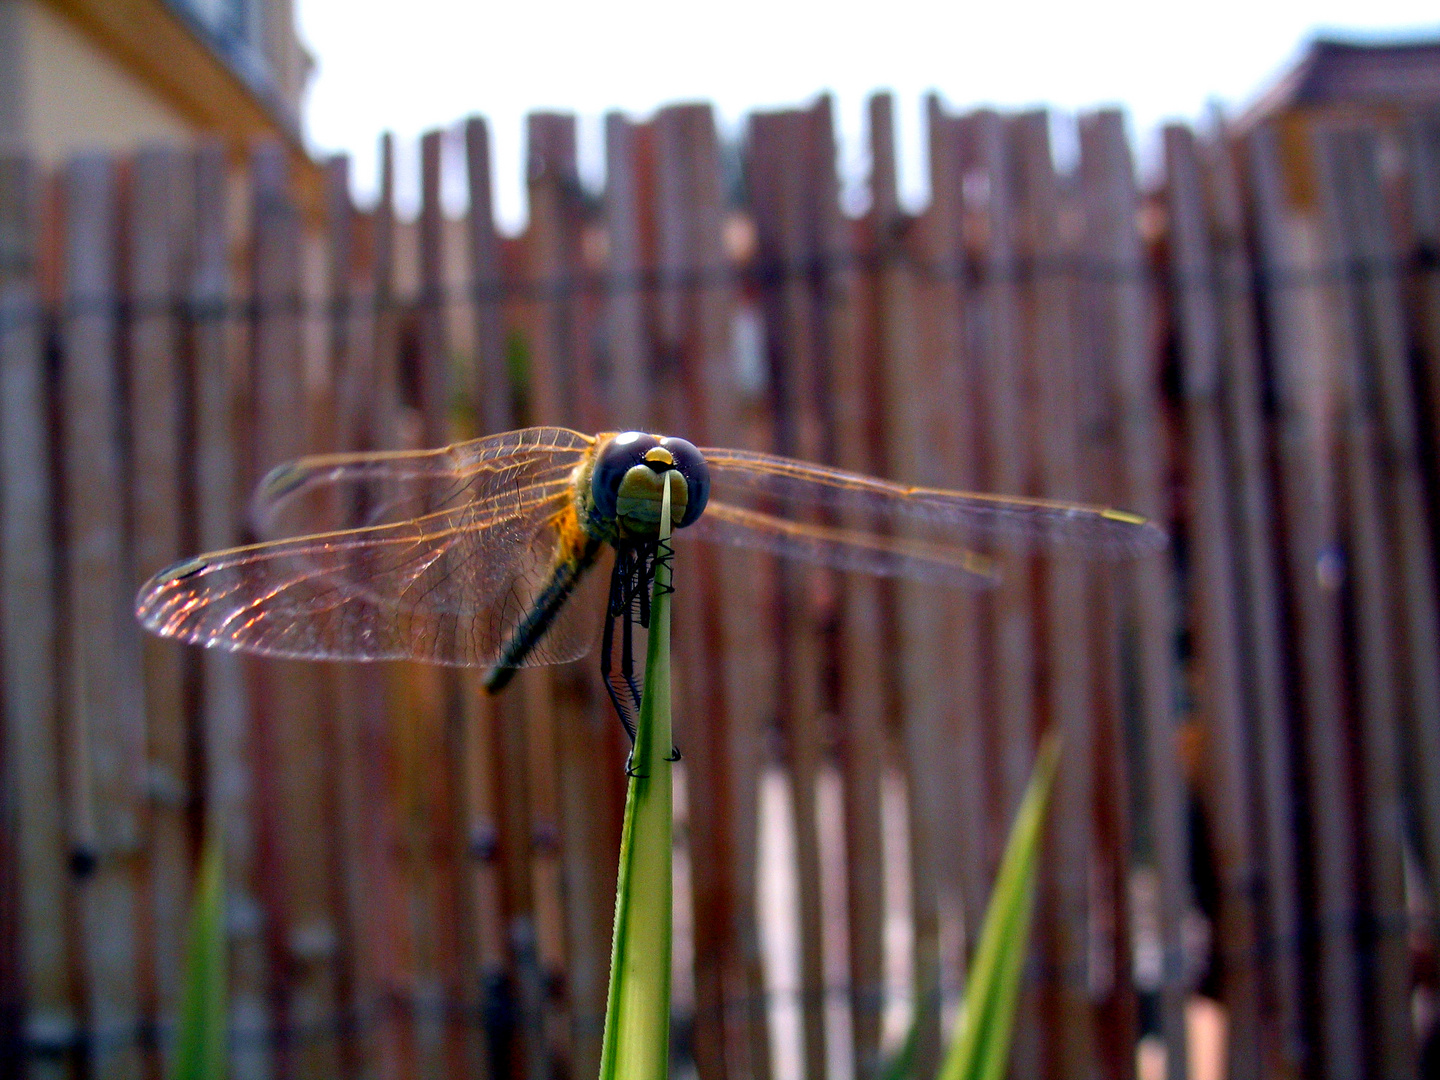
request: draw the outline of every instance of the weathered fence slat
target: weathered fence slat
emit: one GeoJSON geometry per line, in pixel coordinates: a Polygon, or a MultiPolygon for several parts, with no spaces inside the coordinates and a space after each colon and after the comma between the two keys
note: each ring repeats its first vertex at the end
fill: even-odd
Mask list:
{"type": "Polygon", "coordinates": [[[1203,747],[1206,805],[1213,823],[1220,884],[1216,960],[1223,973],[1222,996],[1228,1011],[1228,1074],[1236,1080],[1260,1076],[1255,879],[1249,806],[1251,757],[1245,734],[1236,579],[1227,498],[1223,402],[1224,380],[1215,290],[1216,280],[1195,144],[1189,129],[1171,127],[1166,130],[1167,205],[1171,236],[1171,303],[1179,340],[1187,469],[1189,548],[1193,553],[1192,604],[1199,670],[1194,680],[1205,743],[1203,747]]]}
{"type": "MultiPolygon", "coordinates": [[[[531,211],[525,271],[539,287],[528,298],[528,419],[535,423],[573,425],[579,409],[578,306],[574,283],[579,267],[578,194],[575,117],[564,113],[532,113],[527,119],[527,178],[531,211]]],[[[546,982],[563,979],[564,917],[559,888],[560,799],[556,780],[561,727],[583,723],[588,689],[576,681],[584,677],[573,667],[520,673],[516,680],[524,695],[527,829],[533,883],[530,931],[533,936],[533,960],[524,955],[523,923],[512,923],[512,947],[516,952],[521,1012],[533,1068],[550,1070],[555,1055],[569,1056],[572,1015],[556,1015],[544,998],[546,982]]],[[[569,603],[585,604],[590,593],[583,588],[569,603]]]]}
{"type": "MultiPolygon", "coordinates": [[[[367,772],[373,767],[364,744],[379,673],[372,667],[334,665],[327,671],[333,703],[326,729],[326,752],[333,758],[335,780],[334,819],[330,826],[335,841],[330,857],[336,897],[339,964],[336,975],[340,1014],[356,1034],[339,1042],[340,1067],[345,1076],[373,1072],[383,1075],[383,1026],[373,1022],[372,1012],[380,984],[378,956],[383,938],[370,914],[386,912],[384,880],[377,874],[370,836],[382,835],[377,825],[384,821],[383,802],[369,797],[367,772]]],[[[328,284],[326,342],[330,393],[319,404],[329,412],[329,447],[350,451],[361,448],[369,387],[365,383],[367,322],[359,317],[354,289],[357,276],[355,214],[351,201],[349,160],[343,156],[326,161],[324,243],[328,284]]],[[[355,524],[351,507],[337,506],[340,526],[355,524]]]]}
{"type": "MultiPolygon", "coordinates": [[[[793,110],[752,117],[749,171],[762,265],[786,268],[778,284],[766,295],[765,327],[769,348],[774,450],[786,455],[824,460],[822,421],[815,395],[819,369],[808,281],[796,268],[809,266],[814,248],[807,230],[804,160],[810,133],[805,113],[793,110]]],[[[825,1075],[827,1057],[820,849],[816,815],[816,785],[824,751],[821,727],[823,650],[816,599],[819,575],[809,568],[781,563],[777,590],[780,659],[777,714],[790,780],[799,897],[800,995],[804,1075],[811,1079],[825,1075]]]]}
{"type": "MultiPolygon", "coordinates": [[[[1416,270],[1408,290],[1409,312],[1414,324],[1421,398],[1417,405],[1417,419],[1422,437],[1428,431],[1431,462],[1427,492],[1433,508],[1440,495],[1440,418],[1440,257],[1440,141],[1440,114],[1413,118],[1405,135],[1409,185],[1408,218],[1416,270]]],[[[1432,895],[1440,894],[1440,712],[1415,712],[1411,718],[1409,760],[1420,804],[1417,813],[1419,841],[1432,895]]],[[[1435,925],[1440,926],[1440,910],[1435,911],[1435,925]]]]}
{"type": "Polygon", "coordinates": [[[1347,539],[1357,710],[1361,853],[1366,876],[1359,947],[1367,962],[1366,1017],[1372,1028],[1372,1075],[1412,1076],[1416,1063],[1411,1016],[1405,1004],[1411,984],[1404,874],[1401,756],[1401,721],[1408,708],[1440,710],[1440,677],[1435,668],[1434,580],[1422,537],[1428,530],[1417,459],[1409,374],[1393,281],[1384,281],[1389,245],[1374,145],[1363,132],[1318,132],[1315,148],[1320,204],[1326,230],[1326,261],[1337,271],[1329,295],[1335,320],[1341,496],[1347,539]]]}
{"type": "Polygon", "coordinates": [[[1252,273],[1233,141],[1217,116],[1215,138],[1206,156],[1215,251],[1213,296],[1218,309],[1228,482],[1235,490],[1231,497],[1238,580],[1241,584],[1240,639],[1241,683],[1246,711],[1253,718],[1255,765],[1252,775],[1256,793],[1257,892],[1264,914],[1257,940],[1267,1022],[1260,1029],[1264,1069],[1282,1076],[1299,1075],[1304,1055],[1304,1034],[1301,1029],[1300,968],[1301,937],[1294,828],[1291,719],[1286,699],[1281,623],[1283,614],[1277,565],[1274,483],[1262,397],[1263,387],[1252,273]]]}
{"type": "MultiPolygon", "coordinates": [[[[1042,634],[1043,694],[1039,709],[1049,730],[1064,738],[1050,821],[1048,889],[1049,958],[1046,996],[1050,1076],[1073,1078],[1089,1076],[1093,1054],[1093,1028],[1089,1002],[1089,881],[1094,717],[1089,642],[1076,630],[1086,619],[1085,565],[1060,553],[1044,562],[1037,592],[1042,634]]],[[[1037,456],[1037,491],[1045,497],[1073,501],[1081,498],[1078,462],[1077,367],[1065,282],[1055,271],[1065,258],[1068,238],[1061,231],[1059,193],[1049,143],[1049,115],[1033,111],[1015,119],[1011,134],[1019,196],[1017,208],[1019,249],[1022,263],[1032,268],[1022,292],[1031,340],[1037,456]]]]}
{"type": "Polygon", "coordinates": [[[123,497],[117,357],[116,252],[118,201],[116,169],[111,159],[97,155],[75,160],[64,169],[65,227],[61,381],[65,588],[62,615],[66,628],[64,671],[69,672],[64,697],[69,762],[70,838],[85,954],[85,1013],[90,1030],[90,1067],[98,1077],[136,1077],[140,1072],[137,927],[145,802],[145,733],[139,677],[139,643],[129,611],[131,579],[123,553],[123,497]]]}
{"type": "MultiPolygon", "coordinates": [[[[233,318],[226,181],[228,168],[225,147],[207,139],[199,148],[194,161],[195,233],[192,273],[183,295],[191,302],[190,357],[193,447],[190,482],[194,493],[193,543],[202,550],[219,550],[239,543],[239,524],[243,512],[241,430],[237,422],[242,389],[235,361],[240,339],[233,318]]],[[[269,964],[264,941],[255,814],[251,801],[254,762],[250,755],[251,713],[243,663],[238,656],[208,649],[200,658],[199,701],[200,744],[205,761],[205,827],[223,842],[231,910],[240,913],[228,923],[231,966],[231,1022],[239,1033],[270,1031],[274,1019],[269,1006],[269,964]]],[[[254,1037],[236,1041],[232,1062],[236,1077],[251,1080],[272,1075],[269,1041],[254,1037]]]]}
{"type": "MultiPolygon", "coordinates": [[[[189,217],[195,200],[185,187],[194,177],[180,151],[159,149],[143,151],[135,158],[130,181],[128,295],[131,307],[127,363],[129,462],[130,567],[134,587],[182,556],[183,437],[183,411],[188,408],[182,341],[183,319],[174,302],[188,261],[189,217]]],[[[147,817],[146,904],[141,924],[143,954],[138,974],[148,1020],[167,1020],[178,1009],[191,864],[189,726],[184,680],[188,657],[148,634],[142,644],[150,797],[147,817]]]]}
{"type": "MultiPolygon", "coordinates": [[[[898,581],[893,588],[896,651],[888,689],[899,724],[908,795],[914,1010],[919,1026],[914,1067],[921,1076],[936,1073],[940,1064],[941,1003],[940,896],[944,884],[942,867],[951,863],[941,849],[953,840],[953,820],[945,803],[956,758],[951,749],[950,681],[935,676],[945,668],[944,600],[933,587],[898,581]]],[[[871,97],[868,111],[871,154],[869,237],[878,266],[873,281],[874,342],[886,437],[885,474],[910,483],[940,485],[948,462],[933,444],[938,396],[922,364],[923,356],[916,323],[918,283],[901,246],[902,219],[898,199],[892,98],[886,93],[871,97]]]]}
{"type": "MultiPolygon", "coordinates": [[[[1022,496],[1034,492],[1036,432],[1029,408],[1030,358],[1026,355],[1019,290],[1021,273],[1016,247],[1015,193],[1011,179],[1012,150],[1006,120],[994,111],[982,111],[973,118],[969,157],[976,180],[967,193],[970,207],[985,224],[985,240],[980,257],[979,302],[987,328],[976,356],[983,490],[1022,496]]],[[[985,596],[982,622],[987,628],[988,702],[991,708],[993,749],[998,763],[997,785],[992,792],[989,865],[996,866],[1011,818],[1018,807],[1033,764],[1037,721],[1035,607],[1037,594],[1032,560],[1026,554],[1000,550],[994,553],[1000,584],[985,596]]],[[[1040,1067],[1037,970],[1029,963],[1022,990],[1014,1053],[1015,1069],[1022,1074],[1035,1074],[1040,1067]]]]}
{"type": "MultiPolygon", "coordinates": [[[[255,711],[254,752],[263,898],[275,916],[266,926],[272,972],[271,999],[280,1024],[301,1026],[334,1015],[337,925],[327,860],[333,789],[325,762],[312,751],[321,742],[322,679],[315,665],[294,661],[259,660],[251,666],[255,711]]],[[[300,218],[290,196],[285,151],[276,143],[255,148],[251,161],[254,252],[252,267],[252,399],[249,485],[254,485],[267,470],[306,451],[308,418],[302,323],[304,302],[300,218]]],[[[335,1040],[279,1040],[275,1059],[303,1074],[316,1075],[336,1069],[335,1040]]]]}
{"type": "MultiPolygon", "coordinates": [[[[943,469],[938,482],[960,490],[976,490],[981,484],[977,455],[976,364],[967,338],[973,332],[965,225],[963,187],[965,179],[963,121],[943,115],[937,99],[931,96],[929,108],[932,203],[928,215],[928,257],[934,270],[930,279],[931,329],[923,380],[931,380],[938,410],[930,432],[931,452],[943,469]]],[[[955,743],[949,766],[963,782],[949,788],[947,833],[937,851],[949,890],[957,893],[963,941],[959,958],[946,955],[946,912],[942,911],[942,965],[957,959],[962,970],[976,945],[989,891],[988,840],[984,827],[989,788],[986,771],[984,704],[981,697],[979,597],[959,590],[945,598],[948,618],[944,625],[948,654],[945,662],[953,688],[948,705],[953,714],[949,736],[955,743]]],[[[850,467],[874,474],[872,446],[864,445],[865,456],[850,467]]],[[[847,391],[861,407],[873,391],[862,383],[847,391]]],[[[854,436],[871,444],[879,433],[873,422],[854,436]]],[[[855,587],[873,590],[876,585],[868,579],[856,580],[855,587]]]]}
{"type": "Polygon", "coordinates": [[[1319,320],[1317,288],[1302,282],[1317,271],[1313,233],[1288,207],[1277,132],[1266,126],[1248,136],[1247,154],[1258,244],[1258,262],[1269,320],[1277,414],[1275,439],[1279,470],[1279,500],[1285,525],[1282,549],[1295,634],[1293,662],[1305,755],[1304,787],[1308,808],[1312,895],[1306,916],[1313,933],[1314,995],[1309,1001],[1318,1021],[1317,1041],[1310,1053],[1309,1067],[1331,1080],[1348,1080],[1362,1075],[1357,958],[1352,929],[1356,908],[1353,878],[1356,853],[1350,816],[1349,762],[1345,744],[1340,626],[1340,560],[1326,437],[1330,419],[1318,410],[1330,407],[1313,392],[1318,373],[1306,369],[1313,342],[1306,329],[1319,320]]]}
{"type": "Polygon", "coordinates": [[[472,375],[473,396],[480,433],[492,433],[512,428],[513,404],[506,358],[499,239],[495,229],[492,204],[489,126],[483,117],[471,117],[465,122],[464,133],[469,201],[467,217],[469,246],[471,302],[475,324],[475,363],[472,375]]]}
{"type": "MultiPolygon", "coordinates": [[[[62,808],[62,772],[57,658],[60,632],[53,600],[59,571],[52,546],[54,482],[48,450],[50,407],[39,284],[40,172],[27,158],[0,154],[0,647],[3,651],[4,729],[8,821],[4,828],[13,832],[18,944],[17,1006],[24,1006],[17,1033],[31,1050],[59,1050],[75,1045],[78,1019],[69,974],[78,958],[68,921],[69,865],[62,808]]],[[[31,1075],[46,1079],[67,1075],[64,1057],[47,1055],[25,1063],[31,1075]]]]}
{"type": "MultiPolygon", "coordinates": [[[[742,719],[729,682],[726,630],[736,600],[725,585],[744,576],[733,553],[693,548],[680,548],[678,570],[687,599],[675,622],[680,641],[678,676],[681,692],[676,734],[684,754],[687,800],[685,834],[688,840],[693,920],[693,1055],[699,1075],[718,1077],[746,1075],[735,1051],[746,1043],[748,1017],[727,998],[744,970],[733,939],[744,912],[753,920],[752,895],[739,891],[736,880],[736,803],[753,797],[753,787],[736,786],[733,740],[742,719]]],[[[655,119],[657,264],[667,286],[659,301],[670,308],[668,332],[657,347],[673,360],[659,377],[672,384],[659,389],[676,408],[671,427],[699,445],[725,441],[733,430],[734,403],[728,351],[732,288],[716,271],[726,264],[722,232],[724,211],[715,120],[709,106],[666,108],[655,119]]],[[[616,387],[629,387],[645,380],[646,372],[611,369],[616,387]]],[[[624,320],[630,316],[624,306],[610,309],[624,320]]]]}
{"type": "MultiPolygon", "coordinates": [[[[1119,501],[1156,521],[1166,521],[1164,473],[1167,448],[1159,414],[1159,377],[1150,335],[1145,256],[1137,229],[1138,200],[1130,154],[1119,112],[1106,111],[1081,118],[1081,174],[1091,240],[1092,271],[1099,279],[1090,285],[1098,299],[1102,324],[1110,346],[1109,378],[1114,389],[1122,486],[1119,501]]],[[[1165,1045],[1167,1074],[1174,1080],[1184,1078],[1187,1068],[1184,1005],[1185,988],[1180,933],[1187,897],[1183,798],[1176,742],[1174,675],[1175,616],[1172,609],[1171,568],[1168,554],[1144,555],[1129,570],[1136,643],[1136,687],[1143,743],[1142,757],[1157,886],[1161,963],[1159,994],[1161,1035],[1165,1045]]]]}
{"type": "MultiPolygon", "coordinates": [[[[479,1066],[476,1033],[464,1020],[478,1009],[473,975],[475,923],[463,882],[465,758],[458,699],[462,680],[452,671],[418,664],[406,666],[418,707],[406,720],[416,737],[412,743],[416,764],[415,822],[417,884],[424,900],[416,937],[429,943],[425,978],[431,980],[436,1014],[428,1023],[439,1035],[435,1066],[450,1075],[471,1073],[479,1066]]],[[[458,437],[452,386],[445,220],[440,194],[446,133],[431,129],[421,139],[421,203],[418,236],[419,279],[417,353],[422,446],[447,446],[458,437]]],[[[458,384],[470,391],[476,382],[462,375],[458,384]]]]}
{"type": "MultiPolygon", "coordinates": [[[[366,751],[373,771],[375,874],[380,890],[374,916],[386,926],[379,942],[380,997],[377,1004],[382,1076],[415,1076],[419,1061],[413,999],[418,934],[424,931],[413,922],[408,868],[405,735],[408,731],[395,722],[402,714],[405,666],[397,662],[368,673],[360,689],[364,699],[366,751]]],[[[379,142],[379,195],[370,221],[372,242],[370,351],[356,392],[366,403],[356,420],[365,450],[400,450],[412,426],[401,398],[403,314],[399,292],[400,267],[400,229],[395,206],[395,138],[387,131],[379,142]]]]}

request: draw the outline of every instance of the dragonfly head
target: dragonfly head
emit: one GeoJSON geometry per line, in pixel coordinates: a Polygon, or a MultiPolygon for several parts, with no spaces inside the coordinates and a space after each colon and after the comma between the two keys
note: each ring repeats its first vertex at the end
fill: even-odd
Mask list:
{"type": "Polygon", "coordinates": [[[614,437],[600,449],[591,478],[591,496],[596,513],[605,521],[614,523],[619,536],[652,537],[657,534],[666,474],[674,472],[679,483],[672,481],[671,514],[673,528],[685,528],[700,517],[709,495],[709,469],[698,449],[686,440],[627,431],[614,437]]]}

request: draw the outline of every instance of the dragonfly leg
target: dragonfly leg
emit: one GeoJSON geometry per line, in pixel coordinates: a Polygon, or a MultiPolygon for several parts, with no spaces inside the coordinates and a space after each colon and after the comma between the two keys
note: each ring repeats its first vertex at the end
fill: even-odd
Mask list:
{"type": "MultiPolygon", "coordinates": [[[[641,707],[641,692],[635,680],[634,671],[633,632],[634,622],[629,604],[623,617],[622,630],[622,642],[620,672],[630,692],[630,697],[634,704],[637,717],[641,707]]],[[[632,747],[631,756],[627,761],[626,776],[644,778],[648,773],[639,772],[635,767],[633,753],[634,745],[634,736],[632,733],[632,747]]]]}
{"type": "Polygon", "coordinates": [[[609,696],[633,748],[636,736],[635,718],[631,715],[623,700],[623,691],[612,671],[614,639],[614,624],[617,617],[628,619],[628,605],[623,603],[625,569],[623,565],[624,559],[623,553],[618,556],[612,577],[601,651],[601,675],[609,696]]]}
{"type": "Polygon", "coordinates": [[[641,690],[635,678],[634,667],[633,635],[634,623],[627,612],[622,625],[622,645],[620,671],[628,689],[637,714],[641,707],[642,697],[641,690]]]}

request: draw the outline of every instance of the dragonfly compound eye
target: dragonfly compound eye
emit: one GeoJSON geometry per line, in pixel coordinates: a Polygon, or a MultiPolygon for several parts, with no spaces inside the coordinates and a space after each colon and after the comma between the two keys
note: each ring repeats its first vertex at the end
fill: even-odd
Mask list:
{"type": "Polygon", "coordinates": [[[661,439],[641,432],[628,432],[617,436],[601,450],[592,474],[591,491],[595,512],[601,519],[615,522],[621,536],[652,536],[657,532],[666,474],[674,471],[684,483],[671,483],[672,521],[676,528],[687,526],[697,519],[708,497],[709,479],[707,466],[696,448],[685,440],[669,438],[661,439]]]}
{"type": "Polygon", "coordinates": [[[670,452],[673,458],[673,467],[686,480],[687,500],[683,516],[676,524],[676,528],[683,528],[695,523],[707,504],[710,481],[708,465],[699,450],[691,443],[681,438],[667,437],[659,440],[659,445],[670,452]]]}
{"type": "Polygon", "coordinates": [[[644,464],[646,453],[659,445],[659,439],[647,433],[632,431],[616,435],[601,451],[595,465],[591,481],[591,494],[597,512],[604,520],[614,520],[617,514],[617,502],[623,482],[631,469],[644,464]]]}

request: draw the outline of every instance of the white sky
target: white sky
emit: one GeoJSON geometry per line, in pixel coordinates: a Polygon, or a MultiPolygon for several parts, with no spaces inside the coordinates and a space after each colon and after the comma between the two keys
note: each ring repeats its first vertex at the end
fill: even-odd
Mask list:
{"type": "Polygon", "coordinates": [[[306,108],[308,135],[316,150],[352,153],[357,192],[363,199],[374,192],[377,134],[392,129],[402,140],[397,180],[403,202],[414,205],[417,167],[412,139],[428,127],[447,126],[476,111],[490,118],[497,215],[510,232],[523,223],[522,144],[525,113],[538,108],[564,108],[580,115],[582,173],[594,184],[604,175],[600,117],[615,108],[643,118],[665,103],[701,99],[714,102],[724,132],[734,137],[751,109],[799,105],[826,89],[836,96],[842,171],[858,202],[865,172],[865,100],[877,88],[895,93],[902,187],[912,205],[925,199],[923,95],[933,89],[954,109],[990,104],[1006,107],[1045,104],[1063,112],[1112,103],[1128,109],[1144,155],[1164,119],[1200,119],[1209,100],[1242,107],[1296,57],[1311,34],[1325,31],[1376,34],[1440,33],[1436,0],[1209,0],[1188,4],[1118,0],[971,4],[889,0],[885,3],[735,0],[703,5],[674,0],[508,2],[481,4],[468,0],[296,0],[301,37],[318,61],[306,108]]]}

